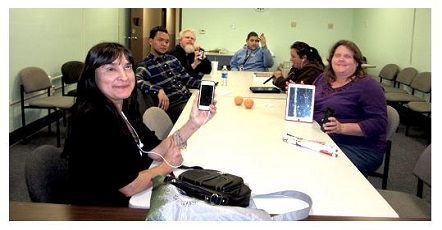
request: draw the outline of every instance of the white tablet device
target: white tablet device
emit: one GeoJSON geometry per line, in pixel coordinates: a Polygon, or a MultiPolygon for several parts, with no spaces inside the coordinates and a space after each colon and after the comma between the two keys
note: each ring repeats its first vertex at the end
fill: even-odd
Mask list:
{"type": "Polygon", "coordinates": [[[287,120],[307,122],[312,122],[313,120],[314,105],[315,91],[315,86],[313,85],[293,84],[289,84],[288,86],[286,103],[285,118],[287,120]]]}

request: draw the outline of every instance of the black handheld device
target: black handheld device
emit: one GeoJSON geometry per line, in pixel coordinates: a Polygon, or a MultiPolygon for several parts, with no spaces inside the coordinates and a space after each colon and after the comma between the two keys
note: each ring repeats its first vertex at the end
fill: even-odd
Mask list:
{"type": "Polygon", "coordinates": [[[322,121],[321,128],[322,131],[325,132],[324,128],[324,124],[328,122],[329,121],[329,117],[333,116],[334,114],[334,110],[328,107],[325,112],[324,117],[322,121]]]}

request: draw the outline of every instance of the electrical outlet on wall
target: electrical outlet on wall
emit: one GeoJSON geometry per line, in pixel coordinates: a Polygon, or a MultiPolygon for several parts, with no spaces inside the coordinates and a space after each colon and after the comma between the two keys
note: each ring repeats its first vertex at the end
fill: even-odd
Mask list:
{"type": "Polygon", "coordinates": [[[328,23],[328,29],[334,29],[334,24],[332,23],[328,23]]]}

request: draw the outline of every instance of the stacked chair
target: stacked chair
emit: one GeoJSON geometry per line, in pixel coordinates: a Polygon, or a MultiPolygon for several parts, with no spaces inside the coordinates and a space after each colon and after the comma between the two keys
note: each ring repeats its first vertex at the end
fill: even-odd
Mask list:
{"type": "Polygon", "coordinates": [[[415,95],[416,91],[418,91],[424,94],[429,94],[431,91],[431,72],[421,72],[415,76],[410,84],[411,89],[411,93],[407,92],[409,91],[404,90],[404,92],[386,92],[385,95],[387,102],[398,103],[402,105],[411,102],[423,102],[426,100],[423,98],[415,95]]]}
{"type": "Polygon", "coordinates": [[[64,87],[70,86],[69,85],[77,83],[80,78],[81,73],[84,66],[84,63],[80,61],[69,61],[65,63],[64,63],[61,68],[62,78],[61,77],[62,95],[65,96],[76,96],[77,94],[76,89],[68,90],[64,87]]]}
{"type": "Polygon", "coordinates": [[[411,86],[410,85],[415,76],[417,75],[418,71],[413,67],[408,67],[399,71],[396,78],[396,82],[394,86],[392,87],[384,87],[385,93],[409,93],[403,87],[411,86]]]}
{"type": "Polygon", "coordinates": [[[384,88],[387,87],[391,87],[390,84],[386,84],[383,80],[386,80],[393,84],[392,88],[395,88],[396,86],[396,78],[399,71],[399,66],[395,64],[386,64],[381,70],[378,76],[380,81],[384,88]]]}
{"type": "Polygon", "coordinates": [[[421,72],[416,75],[413,79],[410,85],[411,92],[404,90],[406,92],[384,93],[388,104],[398,108],[403,118],[403,121],[406,127],[405,134],[407,137],[409,134],[409,130],[410,126],[414,123],[424,125],[427,136],[427,143],[431,143],[430,127],[431,129],[431,100],[427,101],[424,98],[425,95],[431,98],[431,72],[421,72]],[[421,95],[417,95],[418,91],[421,95]]]}
{"type": "MultiPolygon", "coordinates": [[[[61,146],[60,122],[59,121],[60,112],[68,110],[74,104],[74,97],[51,95],[52,84],[48,74],[42,68],[31,66],[33,67],[27,67],[21,70],[19,74],[21,79],[20,92],[21,115],[22,119],[23,141],[25,144],[27,141],[27,136],[29,135],[26,124],[26,110],[31,109],[48,110],[48,118],[51,119],[51,114],[53,111],[55,115],[57,138],[57,147],[61,146]],[[45,92],[41,95],[37,94],[40,92],[45,92]]],[[[49,132],[50,130],[50,126],[52,122],[49,122],[49,132]]]]}

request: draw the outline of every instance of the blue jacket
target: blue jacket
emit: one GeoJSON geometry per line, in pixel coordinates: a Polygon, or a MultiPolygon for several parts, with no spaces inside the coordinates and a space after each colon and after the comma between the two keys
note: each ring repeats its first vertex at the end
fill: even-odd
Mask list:
{"type": "Polygon", "coordinates": [[[268,71],[268,68],[272,67],[274,63],[271,53],[267,47],[260,47],[254,50],[249,50],[246,45],[242,49],[238,50],[233,56],[230,62],[230,66],[232,71],[237,71],[241,66],[246,71],[260,71],[264,72],[268,71]],[[247,55],[249,57],[246,59],[247,55]]]}

